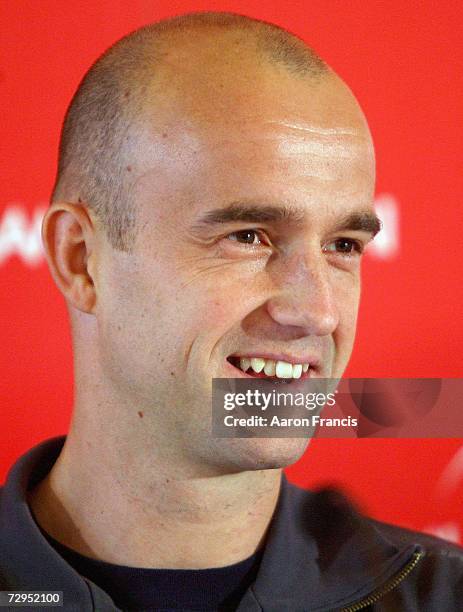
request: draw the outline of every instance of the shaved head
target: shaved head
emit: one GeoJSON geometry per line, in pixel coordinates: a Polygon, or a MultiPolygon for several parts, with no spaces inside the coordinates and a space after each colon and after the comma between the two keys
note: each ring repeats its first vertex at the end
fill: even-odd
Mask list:
{"type": "MultiPolygon", "coordinates": [[[[73,99],[64,123],[57,184],[42,227],[46,257],[54,278],[68,304],[72,326],[76,385],[75,418],[69,447],[73,465],[95,478],[95,497],[112,490],[115,510],[122,503],[118,530],[126,534],[129,549],[139,524],[151,527],[148,506],[127,526],[127,517],[145,495],[150,504],[159,484],[162,493],[165,483],[201,479],[211,476],[243,477],[245,483],[267,477],[265,473],[294,462],[306,448],[308,438],[216,437],[211,430],[211,378],[246,378],[246,359],[262,356],[276,369],[276,361],[286,361],[294,376],[306,363],[310,377],[341,378],[353,348],[360,292],[362,254],[380,226],[374,212],[375,161],[373,142],[364,114],[349,87],[298,38],[271,24],[228,13],[198,13],[164,21],[141,29],[116,43],[89,70],[73,99]],[[108,466],[106,482],[94,469],[97,454],[99,466],[108,466]]],[[[156,551],[128,554],[134,566],[160,563],[156,551]]],[[[176,493],[165,507],[167,517],[178,505],[176,493]]],[[[206,567],[223,565],[223,556],[206,567]]],[[[165,568],[177,561],[164,557],[165,568]]],[[[87,482],[77,474],[72,482],[87,482]]]]}
{"type": "MultiPolygon", "coordinates": [[[[192,13],[146,26],[121,39],[100,57],[85,75],[69,106],[63,126],[59,154],[58,172],[51,201],[83,202],[93,211],[103,227],[112,246],[118,250],[131,251],[137,231],[137,215],[133,193],[137,176],[136,167],[143,153],[140,134],[150,115],[167,103],[178,106],[182,112],[197,112],[186,103],[198,84],[200,91],[211,93],[216,86],[223,89],[228,83],[246,88],[248,81],[254,82],[270,69],[286,73],[297,79],[307,79],[316,82],[331,72],[324,62],[298,37],[273,24],[232,13],[192,13]]],[[[213,95],[201,101],[195,98],[198,107],[203,101],[213,114],[213,95]]]]}

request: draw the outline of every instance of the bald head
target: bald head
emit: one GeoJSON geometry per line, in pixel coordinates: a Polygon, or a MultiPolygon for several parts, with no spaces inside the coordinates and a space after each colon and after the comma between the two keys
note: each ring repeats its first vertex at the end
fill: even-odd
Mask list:
{"type": "Polygon", "coordinates": [[[144,28],[117,43],[88,71],[65,119],[55,200],[45,215],[42,232],[49,267],[70,308],[76,366],[76,447],[88,439],[119,463],[137,465],[151,488],[151,474],[181,474],[184,479],[276,468],[294,461],[306,446],[305,438],[258,439],[232,438],[227,442],[210,434],[211,378],[236,378],[238,356],[266,355],[274,361],[287,358],[293,364],[314,363],[314,376],[339,379],[347,364],[353,345],[360,290],[361,255],[377,229],[373,207],[374,151],[366,120],[352,92],[302,41],[277,27],[235,15],[199,13],[144,28]]]}
{"type": "Polygon", "coordinates": [[[243,88],[269,70],[283,72],[297,79],[309,79],[315,83],[330,72],[327,66],[302,40],[278,26],[244,16],[226,13],[195,13],[162,21],[142,28],[120,40],[98,59],[85,76],[72,100],[64,122],[60,144],[58,173],[51,201],[83,202],[92,209],[104,228],[112,246],[120,250],[130,250],[137,231],[137,213],[133,197],[137,161],[141,155],[139,129],[156,110],[167,104],[177,104],[181,113],[193,113],[205,106],[214,112],[214,89],[234,88],[235,94],[241,78],[243,88]]]}

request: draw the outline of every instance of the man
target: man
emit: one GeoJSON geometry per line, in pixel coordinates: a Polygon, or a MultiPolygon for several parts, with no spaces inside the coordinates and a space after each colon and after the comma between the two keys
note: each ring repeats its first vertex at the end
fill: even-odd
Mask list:
{"type": "Polygon", "coordinates": [[[299,377],[304,365],[313,377],[341,377],[353,347],[359,297],[361,253],[380,227],[373,210],[374,151],[367,123],[349,88],[301,40],[276,26],[233,14],[200,13],[168,20],[140,30],[115,44],[89,71],[73,99],[63,127],[57,181],[42,230],[49,268],[67,303],[72,328],[75,369],[75,406],[69,434],[34,448],[13,467],[2,495],[0,517],[0,584],[4,590],[62,591],[65,610],[196,610],[283,611],[360,609],[377,602],[377,610],[457,610],[462,596],[463,558],[459,548],[361,518],[337,492],[305,493],[282,479],[282,468],[300,458],[308,442],[299,438],[216,438],[211,435],[211,378],[241,376],[248,363],[272,377],[299,377]]]}

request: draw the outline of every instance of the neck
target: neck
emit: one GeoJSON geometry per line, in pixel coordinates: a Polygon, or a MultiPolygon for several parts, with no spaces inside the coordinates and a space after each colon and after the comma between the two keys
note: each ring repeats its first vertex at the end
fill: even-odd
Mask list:
{"type": "Polygon", "coordinates": [[[199,569],[224,566],[239,562],[253,554],[262,544],[277,502],[281,477],[281,469],[258,470],[198,477],[181,475],[171,463],[151,465],[144,454],[126,444],[115,446],[113,437],[91,434],[79,435],[72,426],[59,458],[48,475],[30,494],[29,503],[38,523],[56,540],[84,555],[111,563],[136,567],[184,569],[199,569]]]}

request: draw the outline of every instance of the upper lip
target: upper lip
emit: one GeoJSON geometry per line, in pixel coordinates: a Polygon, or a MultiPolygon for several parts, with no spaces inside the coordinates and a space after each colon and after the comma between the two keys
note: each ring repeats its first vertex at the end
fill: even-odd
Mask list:
{"type": "Polygon", "coordinates": [[[248,351],[238,352],[238,351],[228,356],[231,357],[240,358],[245,357],[250,359],[254,357],[259,357],[276,361],[284,361],[293,364],[302,364],[306,363],[315,368],[320,366],[321,361],[319,357],[313,354],[307,354],[300,356],[290,355],[287,353],[277,353],[262,351],[248,351]]]}

